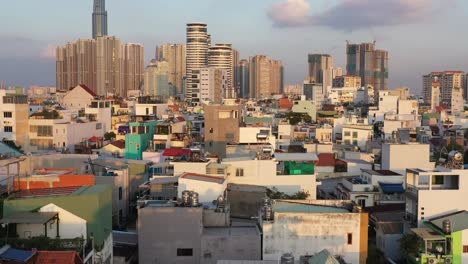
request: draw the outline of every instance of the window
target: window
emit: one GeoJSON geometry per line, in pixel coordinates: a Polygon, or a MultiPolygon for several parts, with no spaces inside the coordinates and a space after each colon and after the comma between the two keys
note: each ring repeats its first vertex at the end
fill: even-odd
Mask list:
{"type": "Polygon", "coordinates": [[[353,138],[357,138],[358,136],[358,132],[353,132],[353,138]]]}
{"type": "Polygon", "coordinates": [[[468,253],[468,245],[463,245],[463,253],[468,253]]]}
{"type": "Polygon", "coordinates": [[[177,256],[193,256],[193,249],[191,248],[177,248],[177,256]]]}
{"type": "Polygon", "coordinates": [[[96,126],[96,130],[102,129],[102,123],[97,123],[96,126]]]}
{"type": "Polygon", "coordinates": [[[242,168],[237,168],[236,171],[236,175],[237,177],[241,177],[244,176],[244,169],[242,168]]]}
{"type": "Polygon", "coordinates": [[[120,200],[122,200],[122,187],[119,187],[118,192],[119,201],[120,200]]]}
{"type": "Polygon", "coordinates": [[[438,175],[436,175],[432,177],[432,184],[439,185],[443,185],[444,183],[444,176],[438,175]]]}
{"type": "Polygon", "coordinates": [[[347,236],[347,243],[348,245],[352,245],[352,233],[348,233],[347,236]]]}
{"type": "Polygon", "coordinates": [[[5,126],[4,128],[4,132],[13,132],[13,127],[11,126],[5,126]]]}
{"type": "Polygon", "coordinates": [[[356,146],[358,145],[358,141],[357,140],[353,140],[353,145],[356,146]]]}
{"type": "Polygon", "coordinates": [[[5,112],[3,113],[4,117],[5,118],[12,118],[12,112],[5,112]]]}
{"type": "Polygon", "coordinates": [[[344,136],[350,136],[350,131],[345,131],[344,134],[344,136]]]}

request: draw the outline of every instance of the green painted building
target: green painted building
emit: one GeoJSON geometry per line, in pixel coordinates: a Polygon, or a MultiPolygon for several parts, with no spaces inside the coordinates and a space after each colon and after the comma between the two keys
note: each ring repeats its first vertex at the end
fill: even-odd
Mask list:
{"type": "Polygon", "coordinates": [[[125,158],[127,159],[142,160],[142,153],[147,150],[150,143],[153,139],[155,133],[156,121],[148,121],[144,122],[134,122],[129,124],[130,129],[130,133],[125,135],[125,158]]]}
{"type": "Polygon", "coordinates": [[[411,263],[424,264],[442,264],[450,263],[457,264],[468,263],[468,211],[460,211],[435,218],[425,222],[425,227],[417,228],[410,229],[420,238],[420,248],[419,253],[415,256],[410,256],[408,260],[411,263]]]}
{"type": "Polygon", "coordinates": [[[103,245],[105,240],[112,231],[112,187],[109,185],[97,185],[93,186],[84,186],[77,189],[69,187],[49,189],[48,193],[40,190],[33,190],[20,194],[15,194],[4,201],[3,210],[3,217],[11,216],[19,212],[29,212],[36,211],[47,204],[52,203],[87,221],[87,234],[89,238],[93,234],[95,247],[99,250],[103,245]]]}

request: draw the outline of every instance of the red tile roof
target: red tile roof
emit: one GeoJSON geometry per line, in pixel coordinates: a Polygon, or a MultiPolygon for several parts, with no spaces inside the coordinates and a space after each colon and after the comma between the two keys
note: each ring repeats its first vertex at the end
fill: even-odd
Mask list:
{"type": "Polygon", "coordinates": [[[78,86],[82,88],[87,92],[94,97],[95,97],[99,96],[91,89],[85,85],[83,84],[79,84],[79,85],[70,89],[71,90],[72,90],[78,87],[78,86]]]}
{"type": "Polygon", "coordinates": [[[181,122],[185,121],[185,118],[181,116],[177,116],[176,119],[181,122]]]}
{"type": "Polygon", "coordinates": [[[334,167],[336,162],[334,153],[320,153],[318,156],[319,160],[316,166],[329,167],[334,167]]]}
{"type": "Polygon", "coordinates": [[[94,143],[99,142],[100,142],[100,139],[98,137],[94,136],[90,138],[89,139],[90,142],[96,142],[94,143]]]}
{"type": "Polygon", "coordinates": [[[125,149],[125,140],[118,140],[111,143],[111,144],[116,147],[121,149],[125,149]]]}
{"type": "Polygon", "coordinates": [[[191,154],[192,154],[190,149],[174,148],[168,148],[170,149],[165,149],[163,153],[163,156],[170,157],[176,157],[187,156],[191,156],[191,154]]]}
{"type": "Polygon", "coordinates": [[[36,259],[35,264],[54,264],[58,263],[65,264],[76,264],[83,263],[82,259],[76,251],[37,251],[36,255],[37,255],[36,259]]]}

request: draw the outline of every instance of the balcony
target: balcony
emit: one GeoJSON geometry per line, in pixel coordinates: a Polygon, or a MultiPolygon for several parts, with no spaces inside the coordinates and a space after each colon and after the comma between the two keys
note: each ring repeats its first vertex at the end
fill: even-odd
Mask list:
{"type": "Polygon", "coordinates": [[[171,144],[171,147],[177,148],[181,148],[185,147],[185,145],[184,141],[171,141],[170,146],[171,144]]]}
{"type": "Polygon", "coordinates": [[[155,134],[154,136],[154,140],[162,140],[167,141],[169,139],[169,135],[159,134],[155,134]]]}

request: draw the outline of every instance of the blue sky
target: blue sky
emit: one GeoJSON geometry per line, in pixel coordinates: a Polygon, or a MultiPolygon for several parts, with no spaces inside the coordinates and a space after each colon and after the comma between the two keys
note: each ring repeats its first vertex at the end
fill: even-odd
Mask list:
{"type": "MultiPolygon", "coordinates": [[[[448,70],[459,70],[468,71],[468,37],[465,32],[468,27],[468,1],[456,0],[131,0],[107,0],[109,34],[117,36],[126,42],[143,43],[146,51],[146,62],[152,58],[155,45],[166,43],[183,43],[185,39],[185,23],[195,21],[207,22],[213,42],[231,42],[244,58],[257,54],[266,54],[273,58],[282,60],[285,66],[285,84],[300,83],[307,74],[307,53],[328,53],[334,56],[336,66],[345,66],[345,41],[358,42],[377,41],[378,48],[387,49],[390,54],[390,88],[405,85],[417,93],[421,88],[421,75],[431,71],[448,70]]],[[[0,11],[2,22],[0,29],[0,80],[10,85],[28,86],[33,85],[55,85],[55,70],[54,47],[79,38],[90,38],[91,31],[92,0],[22,0],[4,2],[0,11]]]]}

